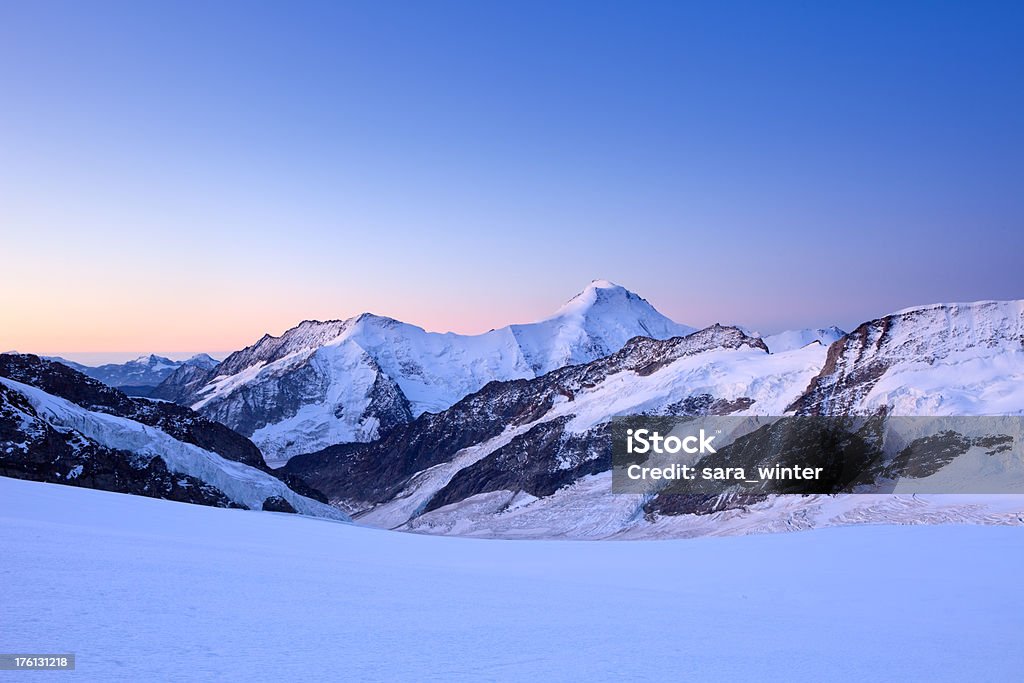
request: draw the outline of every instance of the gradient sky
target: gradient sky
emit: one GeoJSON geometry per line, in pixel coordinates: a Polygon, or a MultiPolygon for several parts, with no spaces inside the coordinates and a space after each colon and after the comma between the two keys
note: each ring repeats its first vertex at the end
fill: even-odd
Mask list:
{"type": "Polygon", "coordinates": [[[1024,297],[1024,3],[340,2],[0,2],[0,350],[51,352],[231,350],[309,318],[342,318],[367,310],[439,330],[473,332],[543,317],[595,278],[613,279],[646,297],[665,314],[693,326],[732,321],[765,331],[834,323],[847,327],[906,306],[942,301],[1024,297]]]}

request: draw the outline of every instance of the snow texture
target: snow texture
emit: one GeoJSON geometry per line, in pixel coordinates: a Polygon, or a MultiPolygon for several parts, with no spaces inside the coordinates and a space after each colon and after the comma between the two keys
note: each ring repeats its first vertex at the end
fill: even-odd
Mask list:
{"type": "Polygon", "coordinates": [[[834,326],[826,328],[793,330],[786,331],[762,337],[771,353],[780,353],[801,348],[810,344],[818,344],[827,347],[845,335],[844,331],[834,326]]]}
{"type": "Polygon", "coordinates": [[[75,680],[112,682],[148,680],[575,681],[669,680],[848,681],[881,680],[1016,681],[1024,665],[1024,649],[1018,647],[1024,601],[1018,570],[1024,560],[1021,529],[989,526],[904,527],[868,525],[791,534],[638,542],[486,541],[387,532],[293,515],[202,507],[91,490],[0,478],[0,539],[4,588],[2,646],[8,652],[69,652],[77,654],[75,680]]]}

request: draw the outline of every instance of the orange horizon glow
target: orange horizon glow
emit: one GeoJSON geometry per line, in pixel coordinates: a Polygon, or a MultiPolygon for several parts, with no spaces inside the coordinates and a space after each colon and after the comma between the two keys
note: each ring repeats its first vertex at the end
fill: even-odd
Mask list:
{"type": "Polygon", "coordinates": [[[201,304],[167,301],[159,307],[136,301],[135,305],[110,306],[88,298],[76,307],[61,304],[58,310],[47,310],[35,300],[22,300],[21,305],[4,307],[0,312],[0,352],[13,350],[44,355],[110,354],[127,355],[152,352],[167,355],[191,354],[197,352],[224,353],[250,346],[267,333],[277,337],[304,320],[345,319],[367,312],[396,319],[435,332],[474,335],[511,324],[533,322],[552,315],[574,292],[560,301],[553,297],[546,303],[536,296],[533,301],[509,301],[507,306],[482,306],[460,309],[440,305],[416,306],[407,301],[366,307],[355,305],[318,306],[313,301],[288,310],[242,300],[230,305],[220,302],[206,301],[201,304]]]}

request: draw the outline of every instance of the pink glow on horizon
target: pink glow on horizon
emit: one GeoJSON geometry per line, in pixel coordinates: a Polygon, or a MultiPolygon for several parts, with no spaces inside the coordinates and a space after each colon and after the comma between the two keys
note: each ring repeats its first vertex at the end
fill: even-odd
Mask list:
{"type": "MultiPolygon", "coordinates": [[[[267,333],[277,336],[305,319],[342,319],[369,312],[417,325],[429,331],[477,334],[510,324],[535,322],[552,314],[575,293],[558,300],[554,297],[534,295],[528,299],[490,302],[478,295],[464,306],[450,306],[451,299],[427,298],[428,304],[418,305],[408,300],[390,301],[380,296],[374,305],[365,306],[300,300],[302,305],[289,306],[283,301],[270,301],[271,305],[261,305],[250,300],[239,300],[232,306],[226,306],[223,300],[167,300],[161,305],[107,305],[95,299],[83,300],[76,307],[62,306],[59,315],[46,314],[32,301],[0,311],[0,351],[14,350],[45,355],[61,355],[71,360],[116,358],[120,362],[150,352],[171,357],[186,357],[200,351],[222,356],[251,344],[267,333]],[[232,311],[233,315],[224,315],[225,308],[232,311]]],[[[673,316],[672,308],[650,301],[662,313],[682,323],[698,326],[720,321],[712,314],[673,316]]]]}

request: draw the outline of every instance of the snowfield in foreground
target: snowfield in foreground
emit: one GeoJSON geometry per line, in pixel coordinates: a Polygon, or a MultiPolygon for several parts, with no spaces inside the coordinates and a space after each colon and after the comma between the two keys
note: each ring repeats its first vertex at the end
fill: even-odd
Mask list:
{"type": "Polygon", "coordinates": [[[76,653],[75,679],[111,681],[166,680],[874,680],[1017,680],[1024,663],[1019,640],[1024,621],[1024,589],[1019,580],[1024,541],[1020,528],[975,526],[863,526],[774,535],[668,541],[499,541],[438,537],[383,531],[292,515],[211,508],[0,477],[0,580],[3,586],[0,652],[76,653]]]}

